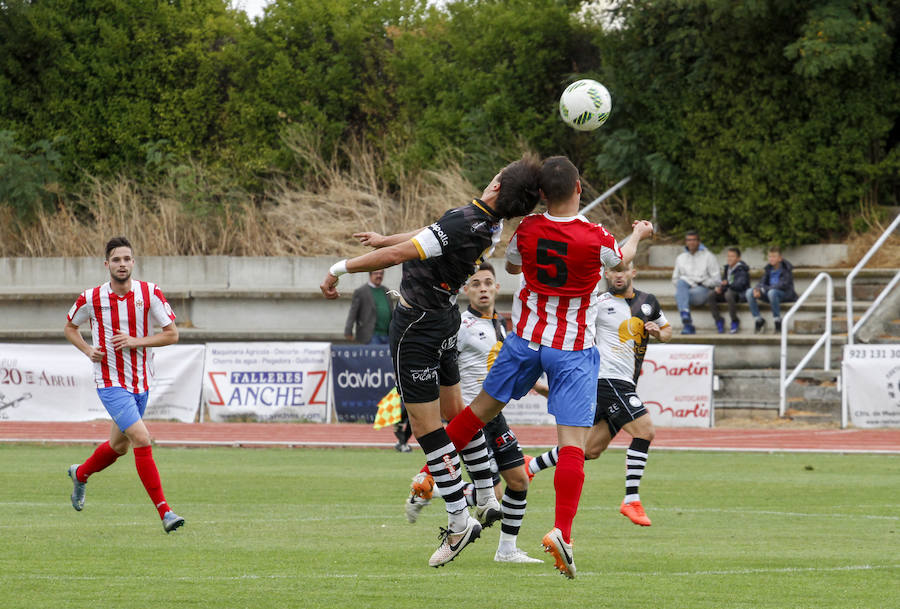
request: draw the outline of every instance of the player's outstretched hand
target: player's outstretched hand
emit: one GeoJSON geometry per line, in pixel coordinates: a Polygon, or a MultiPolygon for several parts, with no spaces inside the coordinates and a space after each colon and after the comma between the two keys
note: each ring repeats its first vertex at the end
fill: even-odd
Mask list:
{"type": "Polygon", "coordinates": [[[339,295],[337,288],[338,278],[330,273],[328,273],[323,281],[320,285],[320,289],[326,299],[337,299],[339,295]]]}
{"type": "Polygon", "coordinates": [[[379,248],[384,246],[385,237],[379,233],[369,231],[365,232],[355,233],[352,236],[358,240],[363,245],[375,248],[379,248]]]}
{"type": "Polygon", "coordinates": [[[646,220],[635,220],[632,225],[634,235],[640,239],[644,239],[653,235],[653,227],[652,223],[646,220]]]}

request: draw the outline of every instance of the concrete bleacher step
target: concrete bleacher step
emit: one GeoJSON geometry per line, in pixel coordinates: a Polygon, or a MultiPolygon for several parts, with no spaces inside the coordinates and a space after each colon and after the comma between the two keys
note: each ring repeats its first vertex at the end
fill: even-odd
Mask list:
{"type": "MultiPolygon", "coordinates": [[[[775,418],[779,417],[780,389],[779,369],[750,369],[720,368],[715,370],[718,381],[718,388],[714,393],[715,416],[717,421],[738,418],[775,418]]],[[[841,405],[841,395],[837,387],[837,370],[803,370],[787,388],[785,417],[809,423],[832,423],[840,421],[841,405]]]]}

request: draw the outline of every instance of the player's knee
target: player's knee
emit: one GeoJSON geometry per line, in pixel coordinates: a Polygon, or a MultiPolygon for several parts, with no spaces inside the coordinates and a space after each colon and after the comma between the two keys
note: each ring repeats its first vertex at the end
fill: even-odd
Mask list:
{"type": "Polygon", "coordinates": [[[593,460],[599,458],[602,453],[605,449],[605,446],[589,446],[585,448],[585,460],[593,460]]]}
{"type": "Polygon", "coordinates": [[[504,472],[504,479],[508,488],[514,491],[523,491],[528,489],[528,478],[524,466],[504,472]]]}
{"type": "Polygon", "coordinates": [[[151,445],[150,433],[144,430],[136,431],[130,434],[129,438],[131,445],[135,447],[135,448],[149,446],[151,445]]]}

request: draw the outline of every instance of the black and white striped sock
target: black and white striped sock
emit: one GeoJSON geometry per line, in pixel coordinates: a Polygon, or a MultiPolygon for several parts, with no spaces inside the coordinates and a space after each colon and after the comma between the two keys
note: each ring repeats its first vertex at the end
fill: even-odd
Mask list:
{"type": "Polygon", "coordinates": [[[529,470],[533,475],[544,469],[556,466],[558,459],[559,447],[555,447],[550,450],[532,459],[529,464],[529,470]]]}
{"type": "Polygon", "coordinates": [[[649,451],[650,441],[638,438],[633,438],[631,443],[626,452],[626,482],[624,503],[630,503],[636,501],[640,501],[639,492],[639,486],[644,473],[649,451]]]}
{"type": "Polygon", "coordinates": [[[478,503],[483,503],[485,497],[493,494],[494,483],[490,460],[486,442],[483,432],[479,430],[466,447],[461,451],[460,455],[475,486],[478,503]]]}
{"type": "Polygon", "coordinates": [[[501,506],[502,512],[500,543],[499,550],[507,553],[515,550],[517,537],[525,514],[527,503],[526,498],[527,494],[527,490],[518,491],[512,490],[507,487],[502,498],[501,506]]]}
{"type": "Polygon", "coordinates": [[[429,470],[434,479],[436,485],[440,491],[440,495],[446,503],[446,511],[452,514],[466,509],[466,503],[463,493],[463,480],[461,476],[460,460],[450,439],[443,427],[442,427],[417,439],[425,454],[429,470]]]}

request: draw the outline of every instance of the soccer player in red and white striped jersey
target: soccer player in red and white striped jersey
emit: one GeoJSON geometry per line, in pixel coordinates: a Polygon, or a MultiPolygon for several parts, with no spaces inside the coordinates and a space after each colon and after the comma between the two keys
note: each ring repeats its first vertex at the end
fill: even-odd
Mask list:
{"type": "Polygon", "coordinates": [[[108,467],[133,446],[137,472],[161,519],[167,533],[183,525],[185,520],[172,511],[164,496],[157,467],[153,458],[149,433],[142,419],[149,394],[149,348],[175,344],[178,340],[175,315],[159,287],[152,283],[131,279],[135,262],[132,245],[125,237],[116,237],[107,242],[105,263],[110,275],[110,282],[83,292],[69,311],[64,332],[67,339],[93,362],[98,395],[113,420],[110,439],[99,446],[84,463],[70,466],[68,473],[73,482],[72,505],[78,512],[83,508],[86,482],[89,476],[108,467]],[[89,321],[92,329],[92,344],[88,345],[79,332],[79,326],[89,321]],[[161,332],[151,333],[153,325],[161,327],[161,332]]]}
{"type": "Polygon", "coordinates": [[[524,273],[521,285],[514,300],[513,323],[515,333],[507,337],[476,399],[449,423],[446,430],[455,446],[465,445],[473,435],[498,414],[507,402],[521,397],[531,389],[542,373],[546,372],[549,386],[548,410],[556,419],[560,450],[555,475],[556,504],[554,528],[543,537],[543,546],[554,555],[556,567],[567,577],[574,578],[576,572],[572,551],[571,532],[584,480],[584,452],[588,431],[592,427],[596,400],[596,381],[600,355],[594,347],[594,327],[597,311],[598,284],[604,265],[622,270],[633,259],[639,240],[652,234],[652,225],[646,221],[635,222],[629,242],[621,248],[607,231],[578,214],[581,186],[577,168],[565,157],[550,157],[541,166],[540,185],[549,210],[544,214],[528,216],[520,224],[507,252],[507,271],[513,274],[524,273]]]}

